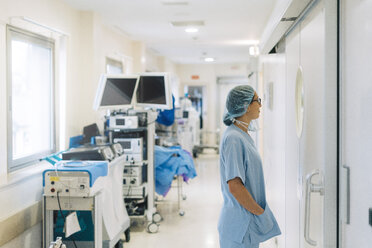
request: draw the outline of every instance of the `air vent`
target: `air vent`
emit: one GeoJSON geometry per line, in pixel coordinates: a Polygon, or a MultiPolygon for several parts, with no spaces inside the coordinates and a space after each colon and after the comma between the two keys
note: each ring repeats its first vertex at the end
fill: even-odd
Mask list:
{"type": "Polygon", "coordinates": [[[204,21],[175,21],[171,22],[172,26],[177,27],[185,27],[194,26],[192,27],[199,26],[205,26],[204,21]]]}
{"type": "Polygon", "coordinates": [[[163,2],[161,3],[165,6],[186,6],[190,3],[186,2],[163,2]]]}

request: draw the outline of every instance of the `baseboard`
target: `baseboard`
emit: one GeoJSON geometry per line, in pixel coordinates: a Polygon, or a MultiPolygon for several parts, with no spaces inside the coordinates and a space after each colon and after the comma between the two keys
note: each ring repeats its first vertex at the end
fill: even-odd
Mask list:
{"type": "Polygon", "coordinates": [[[20,235],[25,231],[30,228],[42,221],[42,208],[41,201],[38,202],[19,212],[1,221],[0,222],[0,247],[20,235]]]}

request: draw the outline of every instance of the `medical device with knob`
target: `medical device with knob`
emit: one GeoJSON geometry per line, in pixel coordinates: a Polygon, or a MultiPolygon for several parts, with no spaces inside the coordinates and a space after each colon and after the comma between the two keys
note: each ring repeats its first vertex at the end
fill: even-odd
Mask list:
{"type": "Polygon", "coordinates": [[[138,116],[129,116],[117,115],[115,116],[110,116],[109,119],[109,128],[112,129],[133,129],[138,128],[138,116]]]}
{"type": "Polygon", "coordinates": [[[115,143],[120,143],[123,149],[126,162],[131,163],[137,162],[141,162],[143,159],[143,139],[141,138],[116,138],[112,141],[115,143]]]}
{"type": "Polygon", "coordinates": [[[54,168],[47,169],[43,172],[43,176],[44,196],[57,196],[57,194],[61,197],[65,196],[72,197],[70,196],[79,197],[87,197],[93,193],[95,189],[95,183],[98,178],[107,176],[108,169],[108,165],[106,161],[61,161],[56,164],[54,168]]]}

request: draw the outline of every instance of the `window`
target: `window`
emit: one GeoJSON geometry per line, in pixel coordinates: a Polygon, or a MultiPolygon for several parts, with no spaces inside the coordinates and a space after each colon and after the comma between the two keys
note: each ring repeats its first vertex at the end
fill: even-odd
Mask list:
{"type": "Polygon", "coordinates": [[[54,43],[47,38],[12,27],[7,26],[7,64],[8,72],[7,76],[8,86],[8,170],[12,171],[30,164],[47,155],[55,151],[54,97],[54,43]]]}
{"type": "Polygon", "coordinates": [[[106,73],[109,74],[123,74],[123,66],[122,62],[109,58],[106,58],[106,73]]]}

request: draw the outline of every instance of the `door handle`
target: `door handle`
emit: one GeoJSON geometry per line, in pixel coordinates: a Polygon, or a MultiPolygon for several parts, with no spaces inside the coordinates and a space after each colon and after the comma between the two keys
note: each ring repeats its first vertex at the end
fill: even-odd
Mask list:
{"type": "Polygon", "coordinates": [[[305,210],[305,226],[304,235],[306,242],[313,246],[317,246],[317,241],[314,240],[310,238],[310,214],[311,198],[311,194],[314,193],[319,193],[320,195],[324,195],[324,189],[323,178],[321,178],[321,182],[318,184],[313,184],[311,181],[313,177],[313,176],[318,175],[322,176],[318,169],[315,171],[307,175],[306,180],[306,189],[305,210]]]}
{"type": "Polygon", "coordinates": [[[346,175],[346,224],[350,224],[350,167],[345,165],[343,165],[343,168],[346,169],[347,174],[346,175]]]}

